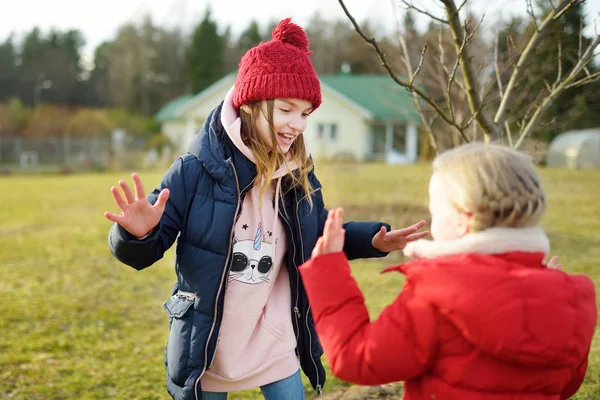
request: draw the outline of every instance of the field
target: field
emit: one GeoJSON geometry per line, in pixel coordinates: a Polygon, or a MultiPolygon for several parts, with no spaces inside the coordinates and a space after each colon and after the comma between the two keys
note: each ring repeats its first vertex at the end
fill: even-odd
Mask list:
{"type": "MultiPolygon", "coordinates": [[[[111,224],[101,216],[105,210],[115,210],[108,188],[129,173],[116,174],[0,176],[2,191],[0,198],[0,386],[0,398],[36,400],[71,399],[170,399],[166,392],[163,359],[168,329],[167,315],[161,306],[169,296],[174,281],[172,249],[152,268],[139,272],[121,264],[109,253],[106,235],[111,224]]],[[[427,181],[431,170],[425,165],[404,167],[369,164],[364,166],[318,165],[318,176],[323,184],[326,203],[329,207],[345,206],[347,219],[364,220],[383,220],[398,228],[427,218],[427,181]]],[[[560,256],[565,271],[589,274],[600,290],[600,171],[542,170],[541,174],[549,197],[550,208],[543,222],[552,242],[552,254],[560,256]]],[[[391,255],[383,260],[353,262],[353,270],[365,295],[373,318],[396,296],[403,284],[399,274],[377,274],[386,265],[403,261],[401,255],[391,255]]],[[[600,399],[600,329],[595,335],[588,373],[576,399],[600,399]]],[[[350,393],[357,390],[329,376],[325,398],[350,398],[350,393]]],[[[148,171],[140,173],[148,191],[159,182],[163,171],[148,171]]],[[[262,398],[256,390],[230,395],[231,399],[262,398]]],[[[315,396],[307,391],[309,400],[315,396]]]]}

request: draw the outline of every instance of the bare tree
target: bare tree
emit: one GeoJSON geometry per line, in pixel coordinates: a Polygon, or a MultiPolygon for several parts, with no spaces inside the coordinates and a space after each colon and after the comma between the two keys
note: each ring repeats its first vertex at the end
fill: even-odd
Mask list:
{"type": "MultiPolygon", "coordinates": [[[[415,106],[422,116],[422,121],[430,137],[432,145],[437,151],[437,139],[432,126],[434,119],[439,118],[456,130],[464,142],[470,141],[468,130],[473,129],[472,139],[480,129],[485,141],[506,140],[510,146],[519,148],[525,139],[532,134],[549,105],[564,91],[572,87],[592,82],[600,77],[600,73],[589,73],[588,66],[599,53],[595,52],[600,42],[600,36],[597,32],[586,48],[580,48],[577,61],[570,71],[564,71],[559,67],[555,81],[546,85],[524,115],[515,105],[522,91],[527,90],[528,82],[524,78],[536,49],[544,42],[552,25],[569,9],[584,2],[586,0],[555,0],[547,13],[542,18],[535,15],[531,1],[527,0],[527,8],[534,27],[533,31],[520,50],[514,45],[510,52],[515,54],[508,66],[509,81],[503,85],[496,47],[495,56],[484,61],[473,55],[477,52],[476,35],[483,19],[476,21],[469,15],[461,22],[461,12],[469,0],[463,0],[459,5],[453,0],[438,0],[445,13],[445,17],[439,17],[407,0],[400,0],[406,8],[426,16],[441,27],[439,46],[435,61],[439,68],[437,91],[430,91],[431,86],[414,84],[424,68],[426,53],[432,50],[424,44],[419,60],[413,60],[403,37],[399,34],[406,79],[401,78],[392,68],[389,59],[376,39],[366,34],[354,18],[342,0],[338,1],[357,32],[376,52],[382,65],[390,76],[397,84],[406,88],[412,93],[415,106]],[[442,30],[451,33],[453,47],[452,61],[442,43],[442,30]],[[520,119],[520,129],[515,139],[509,123],[520,119]],[[492,89],[491,85],[496,85],[497,101],[491,102],[488,95],[492,89]],[[463,98],[469,106],[465,109],[460,103],[463,98]],[[463,96],[454,95],[457,89],[463,96]],[[439,96],[440,88],[445,95],[439,96]]],[[[557,49],[560,66],[562,56],[560,44],[557,49]]]]}

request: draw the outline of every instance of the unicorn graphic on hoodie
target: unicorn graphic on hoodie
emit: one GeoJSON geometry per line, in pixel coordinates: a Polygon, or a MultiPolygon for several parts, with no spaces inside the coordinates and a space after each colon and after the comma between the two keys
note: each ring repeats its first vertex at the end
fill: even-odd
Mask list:
{"type": "Polygon", "coordinates": [[[232,263],[229,275],[229,282],[234,280],[242,283],[255,285],[265,282],[270,283],[269,277],[273,266],[273,244],[263,241],[262,223],[259,223],[254,239],[246,240],[239,240],[234,236],[232,263]]]}

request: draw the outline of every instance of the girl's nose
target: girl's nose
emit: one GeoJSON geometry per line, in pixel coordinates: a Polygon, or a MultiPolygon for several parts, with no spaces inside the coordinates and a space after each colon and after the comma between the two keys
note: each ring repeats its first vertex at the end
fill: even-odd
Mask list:
{"type": "Polygon", "coordinates": [[[303,132],[306,124],[305,120],[300,116],[294,116],[290,121],[288,125],[295,131],[301,133],[299,132],[303,132]]]}

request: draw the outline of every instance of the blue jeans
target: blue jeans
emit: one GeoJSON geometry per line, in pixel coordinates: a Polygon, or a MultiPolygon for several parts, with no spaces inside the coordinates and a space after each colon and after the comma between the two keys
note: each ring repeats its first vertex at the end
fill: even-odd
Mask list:
{"type": "MultiPolygon", "coordinates": [[[[260,387],[261,392],[266,400],[304,400],[305,398],[304,390],[299,369],[297,372],[289,377],[260,387]]],[[[223,392],[206,392],[202,391],[202,400],[226,400],[228,394],[223,392]]]]}

